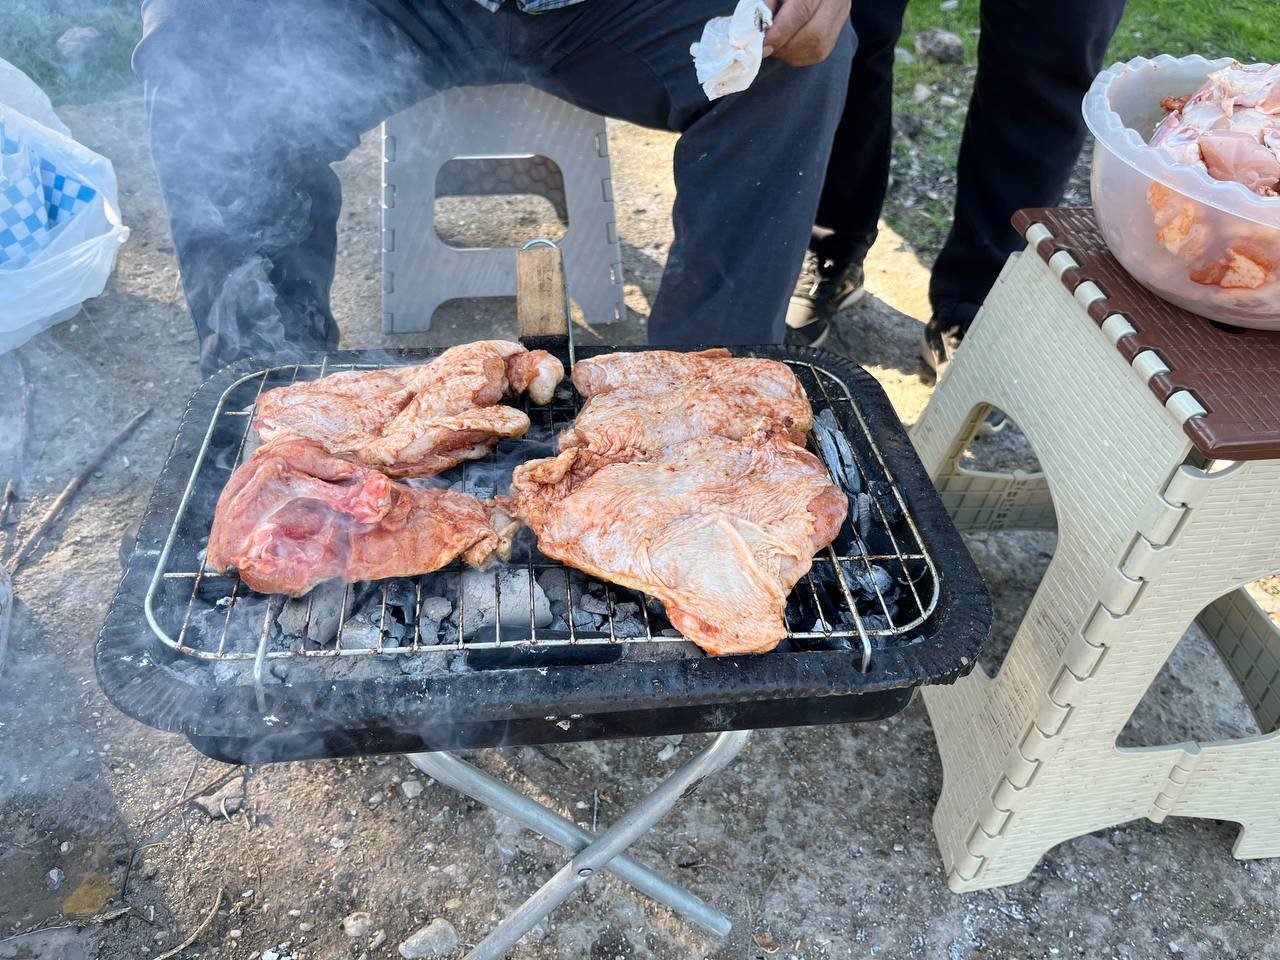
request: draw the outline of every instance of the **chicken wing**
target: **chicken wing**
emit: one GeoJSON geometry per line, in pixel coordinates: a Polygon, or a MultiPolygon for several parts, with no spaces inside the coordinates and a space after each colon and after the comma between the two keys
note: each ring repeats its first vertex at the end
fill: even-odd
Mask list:
{"type": "Polygon", "coordinates": [[[522,436],[529,427],[528,417],[518,409],[497,405],[506,392],[525,392],[535,404],[548,403],[564,373],[559,360],[542,350],[528,351],[515,342],[494,340],[474,342],[450,348],[427,364],[378,370],[344,372],[267,391],[258,400],[254,426],[263,442],[290,436],[315,440],[331,453],[342,454],[394,477],[431,475],[487,453],[500,438],[522,436]]]}

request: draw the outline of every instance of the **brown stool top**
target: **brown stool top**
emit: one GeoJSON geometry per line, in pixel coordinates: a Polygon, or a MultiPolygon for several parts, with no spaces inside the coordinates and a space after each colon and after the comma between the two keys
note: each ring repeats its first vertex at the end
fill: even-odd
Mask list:
{"type": "Polygon", "coordinates": [[[1065,271],[1061,278],[1070,291],[1085,281],[1093,281],[1106,297],[1090,306],[1088,313],[1099,325],[1111,314],[1122,313],[1137,333],[1120,339],[1116,347],[1128,362],[1141,351],[1154,350],[1170,371],[1150,378],[1149,386],[1162,405],[1174,391],[1187,390],[1208,413],[1188,419],[1183,429],[1205,457],[1229,460],[1280,460],[1280,333],[1233,327],[1213,322],[1160,299],[1128,274],[1111,254],[1099,232],[1091,207],[1023,209],[1012,218],[1015,229],[1024,236],[1033,224],[1041,224],[1053,235],[1036,245],[1036,252],[1045,260],[1065,249],[1079,266],[1065,271]]]}

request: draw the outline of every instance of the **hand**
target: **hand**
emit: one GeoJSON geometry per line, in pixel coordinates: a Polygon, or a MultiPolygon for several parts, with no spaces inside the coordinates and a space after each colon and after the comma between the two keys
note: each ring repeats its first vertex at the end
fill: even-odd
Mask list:
{"type": "Polygon", "coordinates": [[[773,25],[764,35],[764,57],[775,56],[793,66],[807,66],[823,61],[833,49],[850,14],[850,0],[765,0],[775,13],[773,25]]]}

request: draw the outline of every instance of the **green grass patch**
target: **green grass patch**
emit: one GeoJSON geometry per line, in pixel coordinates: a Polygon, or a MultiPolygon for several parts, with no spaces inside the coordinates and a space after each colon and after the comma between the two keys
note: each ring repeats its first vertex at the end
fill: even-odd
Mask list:
{"type": "MultiPolygon", "coordinates": [[[[921,132],[911,137],[896,136],[894,150],[895,186],[885,204],[885,219],[928,260],[933,259],[945,239],[952,215],[955,163],[977,62],[979,0],[962,0],[956,10],[942,11],[938,0],[914,0],[908,5],[900,46],[914,53],[914,35],[927,27],[940,27],[960,35],[965,45],[965,65],[940,64],[917,57],[915,62],[896,65],[893,110],[921,132]],[[931,94],[920,102],[914,92],[920,84],[929,88],[931,94]]],[[[1280,62],[1280,31],[1276,0],[1234,0],[1233,4],[1207,3],[1202,0],[1130,0],[1109,49],[1106,63],[1163,53],[1179,56],[1196,53],[1211,57],[1232,56],[1245,62],[1280,62]]]]}
{"type": "Polygon", "coordinates": [[[130,55],[141,34],[140,6],[130,0],[61,0],[0,0],[0,56],[25,72],[49,95],[55,105],[83,103],[113,98],[138,88],[130,67],[130,55]],[[103,39],[101,53],[93,62],[79,67],[66,64],[57,53],[56,42],[67,29],[79,26],[97,28],[103,39]]]}

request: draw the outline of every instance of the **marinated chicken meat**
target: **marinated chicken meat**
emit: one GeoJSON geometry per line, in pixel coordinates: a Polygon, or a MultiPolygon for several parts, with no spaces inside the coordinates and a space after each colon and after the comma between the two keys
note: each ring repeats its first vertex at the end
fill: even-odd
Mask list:
{"type": "Polygon", "coordinates": [[[675,445],[648,461],[608,464],[583,479],[574,467],[583,450],[571,447],[553,458],[523,464],[514,471],[508,508],[535,531],[541,552],[588,573],[658,598],[675,628],[712,655],[771,651],[785,635],[784,609],[791,587],[809,571],[814,553],[834,539],[847,514],[847,502],[816,457],[794,444],[784,432],[772,431],[737,439],[709,435],[675,445]]]}
{"type": "Polygon", "coordinates": [[[523,436],[530,424],[524,412],[498,404],[505,393],[526,393],[537,405],[549,402],[564,373],[559,360],[542,350],[528,351],[515,342],[495,340],[470,343],[451,348],[426,364],[377,370],[344,372],[267,391],[259,398],[254,425],[263,442],[290,436],[314,440],[331,453],[340,454],[394,477],[434,475],[464,460],[482,457],[502,438],[523,436]]]}
{"type": "MultiPolygon", "coordinates": [[[[1280,66],[1231,64],[1210,74],[1204,85],[1191,95],[1167,98],[1161,103],[1167,113],[1150,140],[1150,145],[1161,150],[1175,161],[1202,167],[1213,179],[1238,182],[1251,191],[1280,205],[1280,66]]],[[[1186,274],[1194,283],[1238,291],[1245,297],[1280,278],[1280,233],[1263,225],[1217,218],[1203,204],[1154,180],[1147,189],[1147,201],[1154,218],[1158,243],[1186,263],[1186,274]]]]}
{"type": "Polygon", "coordinates": [[[205,563],[219,573],[234,569],[245,584],[260,592],[301,596],[321,582],[334,579],[350,582],[420,574],[436,570],[460,556],[472,566],[484,565],[494,553],[509,550],[509,541],[491,524],[491,514],[476,497],[439,488],[413,489],[347,458],[329,453],[315,440],[284,437],[264,444],[232,474],[217,503],[205,563]]]}
{"type": "Polygon", "coordinates": [[[778,430],[799,445],[812,425],[812,409],[800,383],[787,365],[768,359],[734,358],[724,349],[692,353],[657,351],[611,354],[579,361],[574,367],[574,384],[588,398],[572,426],[559,437],[560,449],[583,448],[585,454],[574,463],[579,475],[607,463],[651,458],[681,443],[704,435],[739,439],[766,430],[778,430]]]}
{"type": "Polygon", "coordinates": [[[1202,87],[1189,96],[1164,98],[1161,105],[1168,112],[1149,142],[1160,149],[1176,161],[1201,166],[1215,179],[1239,181],[1250,190],[1264,196],[1276,196],[1280,182],[1280,65],[1242,65],[1235,62],[1210,74],[1202,87]]]}

